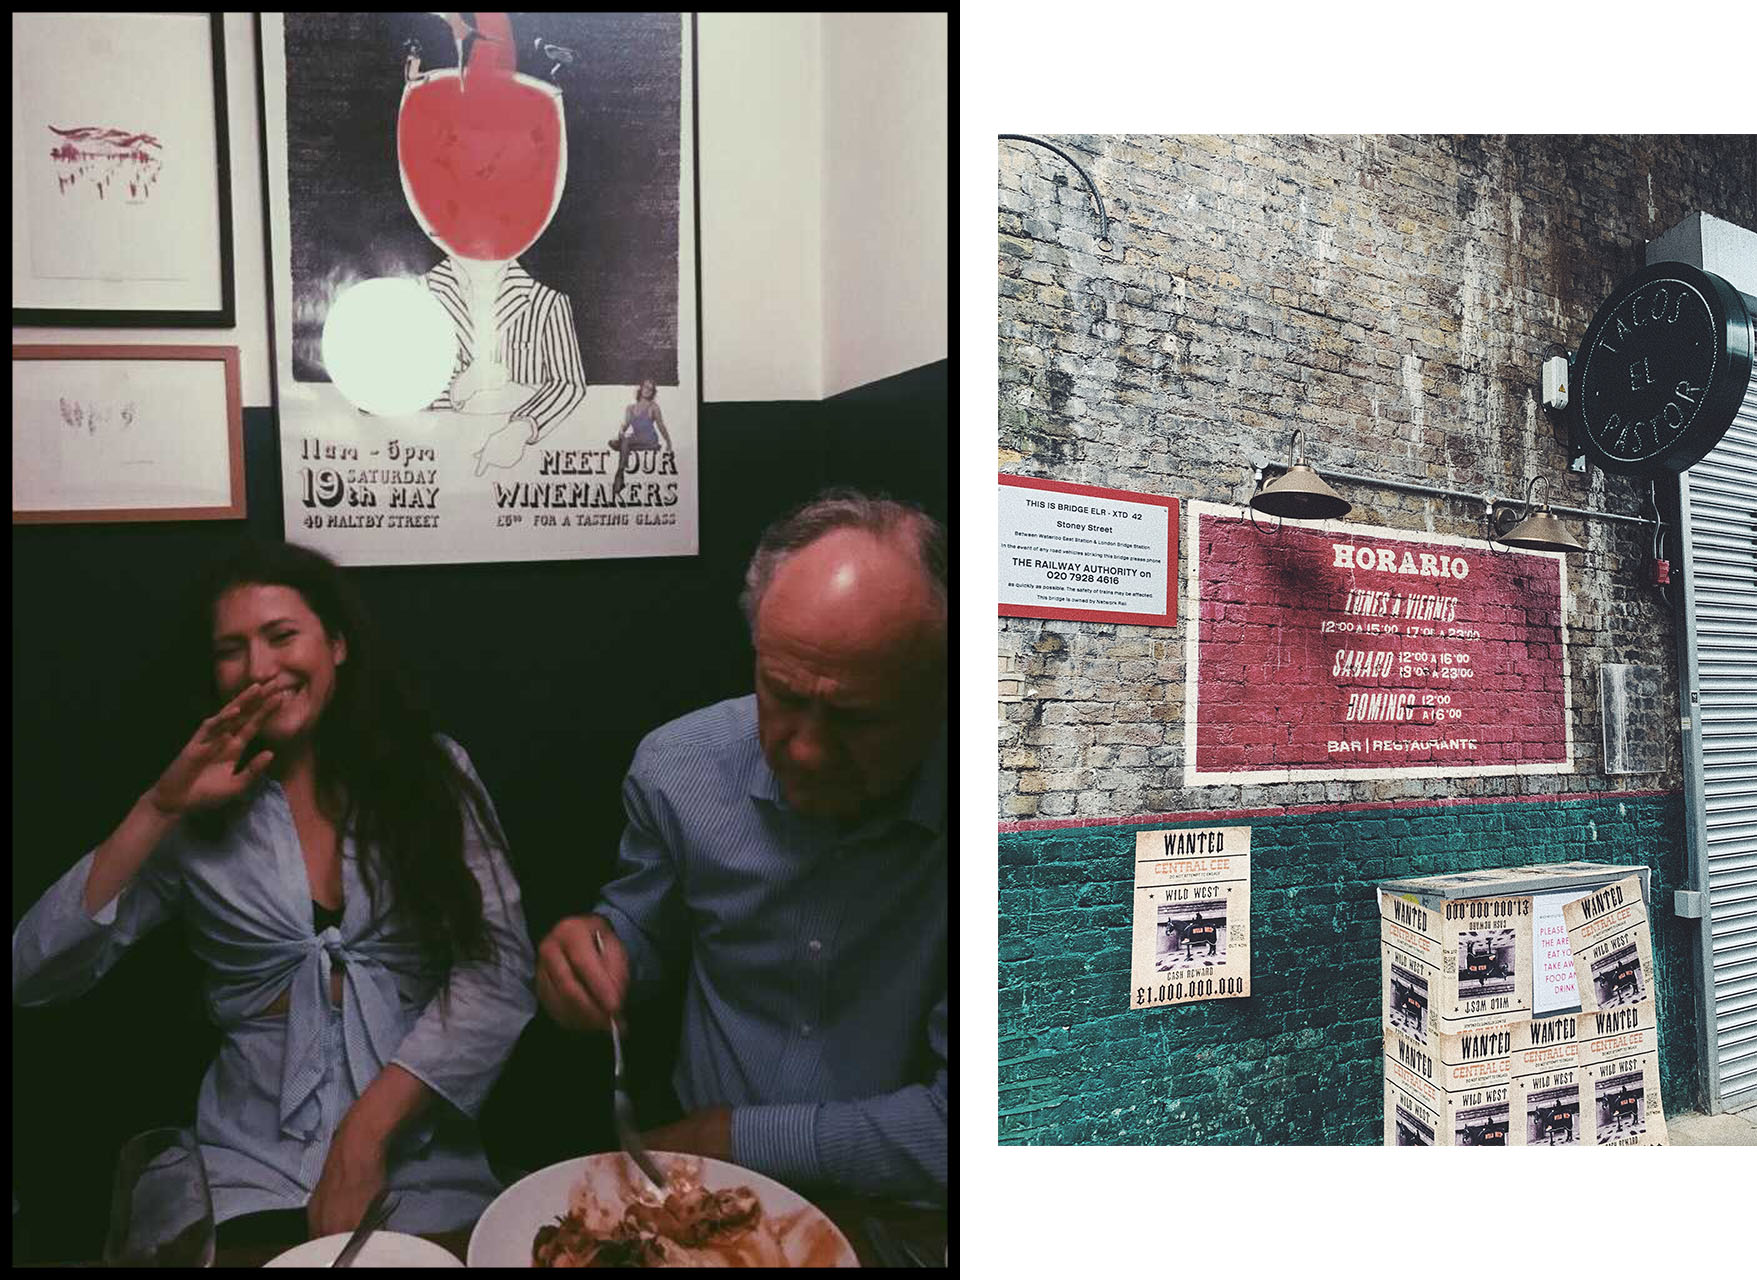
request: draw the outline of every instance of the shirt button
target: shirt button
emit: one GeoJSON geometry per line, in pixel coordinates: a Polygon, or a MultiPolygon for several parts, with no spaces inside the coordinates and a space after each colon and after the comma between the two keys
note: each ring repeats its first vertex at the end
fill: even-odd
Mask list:
{"type": "Polygon", "coordinates": [[[801,1025],[800,1030],[800,1034],[804,1037],[809,1038],[813,1032],[812,1024],[806,1023],[801,1025]]]}
{"type": "Polygon", "coordinates": [[[817,957],[822,952],[822,945],[820,940],[814,939],[808,943],[808,950],[813,957],[817,957]]]}

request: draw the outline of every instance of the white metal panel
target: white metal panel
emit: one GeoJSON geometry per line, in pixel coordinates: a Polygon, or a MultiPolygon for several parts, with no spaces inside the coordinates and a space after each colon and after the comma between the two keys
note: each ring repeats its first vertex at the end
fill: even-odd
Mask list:
{"type": "Polygon", "coordinates": [[[1709,1048],[1713,1056],[1710,1109],[1716,1111],[1757,1102],[1757,381],[1754,377],[1739,416],[1715,449],[1681,477],[1687,493],[1689,563],[1686,570],[1694,600],[1693,642],[1699,693],[1703,833],[1709,943],[1709,1048]]]}

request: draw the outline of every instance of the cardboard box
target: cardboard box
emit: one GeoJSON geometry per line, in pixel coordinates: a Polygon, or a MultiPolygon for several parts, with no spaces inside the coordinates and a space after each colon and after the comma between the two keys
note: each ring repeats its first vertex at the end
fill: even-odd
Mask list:
{"type": "Polygon", "coordinates": [[[1648,869],[1571,862],[1383,882],[1380,891],[1386,1145],[1656,1145],[1667,1141],[1658,1078],[1651,942],[1645,904],[1650,890],[1648,869]]]}
{"type": "MultiPolygon", "coordinates": [[[[1635,875],[1646,898],[1649,870],[1583,862],[1478,870],[1448,875],[1391,880],[1378,885],[1382,952],[1389,947],[1401,954],[1406,976],[1414,972],[1411,961],[1438,972],[1428,990],[1426,1019],[1431,1029],[1448,1034],[1522,1017],[1546,1018],[1583,1007],[1563,914],[1577,899],[1635,875]]],[[[1401,1004],[1394,1010],[1391,977],[1383,977],[1382,1026],[1407,1033],[1408,1013],[1401,1004]]],[[[1397,995],[1405,998],[1411,984],[1402,980],[1397,995]]]]}
{"type": "MultiPolygon", "coordinates": [[[[1431,974],[1428,1010],[1430,1033],[1453,1034],[1529,1016],[1532,1005],[1531,896],[1515,895],[1462,899],[1410,892],[1394,895],[1380,890],[1382,948],[1406,958],[1411,974],[1431,974]]],[[[1389,1030],[1394,1028],[1391,975],[1386,973],[1382,1021],[1389,1030]]]]}
{"type": "Polygon", "coordinates": [[[1592,1142],[1590,1097],[1579,1062],[1580,1014],[1574,1013],[1551,1018],[1521,1021],[1512,1026],[1513,1044],[1511,1071],[1511,1145],[1578,1145],[1592,1142]]]}
{"type": "Polygon", "coordinates": [[[1513,1038],[1511,1026],[1504,1024],[1457,1034],[1435,1034],[1428,1046],[1416,1044],[1391,1031],[1384,1036],[1385,1078],[1385,1145],[1426,1145],[1449,1146],[1508,1145],[1511,1139],[1510,1093],[1513,1038]]]}
{"type": "Polygon", "coordinates": [[[1668,1145],[1668,1138],[1659,1081],[1656,1005],[1652,1000],[1580,1016],[1579,1060],[1581,1065],[1583,1110],[1589,1095],[1591,1100],[1592,1142],[1596,1145],[1668,1145]]]}

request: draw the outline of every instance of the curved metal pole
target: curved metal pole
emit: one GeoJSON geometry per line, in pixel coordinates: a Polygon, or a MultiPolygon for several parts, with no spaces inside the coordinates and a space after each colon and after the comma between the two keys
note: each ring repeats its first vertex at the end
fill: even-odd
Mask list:
{"type": "Polygon", "coordinates": [[[1081,165],[1062,149],[1041,139],[1025,135],[1001,134],[999,139],[1020,141],[1043,147],[1059,156],[1073,166],[1086,183],[1095,202],[1100,223],[1100,242],[1109,246],[1108,221],[1102,201],[1092,180],[1081,165]]]}

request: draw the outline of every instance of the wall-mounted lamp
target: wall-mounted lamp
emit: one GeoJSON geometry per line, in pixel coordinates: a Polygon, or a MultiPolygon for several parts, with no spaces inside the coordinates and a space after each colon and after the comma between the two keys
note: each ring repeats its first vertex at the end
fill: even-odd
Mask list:
{"type": "Polygon", "coordinates": [[[1295,431],[1293,460],[1284,474],[1258,491],[1250,500],[1251,507],[1266,514],[1299,520],[1339,519],[1351,510],[1351,505],[1326,484],[1314,469],[1303,461],[1303,429],[1295,431]]]}
{"type": "Polygon", "coordinates": [[[1551,513],[1547,501],[1540,502],[1534,514],[1531,509],[1533,489],[1547,484],[1545,477],[1537,476],[1529,483],[1525,509],[1527,514],[1509,531],[1499,537],[1498,541],[1506,545],[1534,550],[1567,553],[1580,553],[1586,550],[1551,513]]]}

